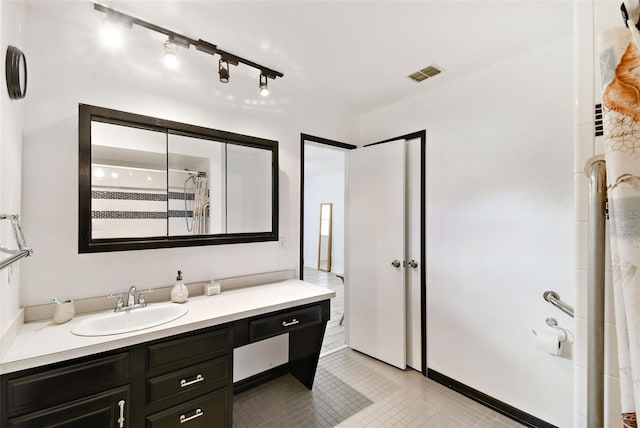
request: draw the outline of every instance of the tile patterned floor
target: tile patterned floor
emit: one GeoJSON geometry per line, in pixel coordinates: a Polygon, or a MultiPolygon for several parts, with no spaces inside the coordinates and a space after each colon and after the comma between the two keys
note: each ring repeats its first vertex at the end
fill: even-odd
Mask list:
{"type": "Polygon", "coordinates": [[[311,283],[327,288],[336,292],[336,297],[331,300],[331,316],[326,328],[321,355],[339,348],[345,346],[344,339],[344,327],[338,324],[344,312],[344,287],[341,280],[332,273],[323,272],[312,268],[304,267],[304,280],[311,283]]]}
{"type": "Polygon", "coordinates": [[[403,371],[347,348],[320,358],[313,391],[309,391],[289,374],[237,395],[234,399],[233,426],[237,428],[259,427],[263,428],[314,427],[424,427],[445,428],[462,427],[497,428],[520,427],[521,425],[445,387],[425,378],[414,370],[403,371]]]}

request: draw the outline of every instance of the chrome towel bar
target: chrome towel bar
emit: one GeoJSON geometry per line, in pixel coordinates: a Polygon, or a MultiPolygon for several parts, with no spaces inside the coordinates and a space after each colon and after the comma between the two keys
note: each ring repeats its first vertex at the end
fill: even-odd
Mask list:
{"type": "Polygon", "coordinates": [[[18,246],[18,250],[15,250],[0,246],[0,252],[13,255],[5,260],[0,261],[0,269],[2,269],[22,258],[32,255],[32,249],[28,248],[27,244],[21,229],[18,214],[0,214],[0,220],[8,219],[11,223],[16,241],[18,246]]]}
{"type": "Polygon", "coordinates": [[[548,302],[573,318],[574,316],[574,309],[567,304],[561,301],[559,296],[556,292],[552,291],[545,291],[543,294],[543,298],[548,302]]]}

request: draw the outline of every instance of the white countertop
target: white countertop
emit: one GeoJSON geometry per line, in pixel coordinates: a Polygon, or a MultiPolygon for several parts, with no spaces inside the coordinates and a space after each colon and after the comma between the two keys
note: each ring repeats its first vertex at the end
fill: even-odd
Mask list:
{"type": "Polygon", "coordinates": [[[227,291],[215,296],[199,296],[191,298],[185,304],[189,310],[187,314],[171,322],[147,329],[123,334],[91,337],[77,336],[71,333],[72,326],[97,313],[80,315],[66,323],[57,326],[50,320],[31,322],[23,325],[0,362],[0,374],[8,373],[98,353],[170,336],[270,312],[324,300],[335,297],[335,292],[319,286],[295,279],[280,282],[227,291]]]}

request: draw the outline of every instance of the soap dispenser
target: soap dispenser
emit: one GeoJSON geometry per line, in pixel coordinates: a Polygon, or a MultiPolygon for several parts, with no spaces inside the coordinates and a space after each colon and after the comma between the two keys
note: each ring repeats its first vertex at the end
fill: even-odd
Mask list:
{"type": "Polygon", "coordinates": [[[176,282],[171,292],[171,298],[172,302],[179,303],[183,303],[187,301],[188,297],[188,288],[184,285],[181,270],[176,271],[178,274],[176,278],[176,282]]]}

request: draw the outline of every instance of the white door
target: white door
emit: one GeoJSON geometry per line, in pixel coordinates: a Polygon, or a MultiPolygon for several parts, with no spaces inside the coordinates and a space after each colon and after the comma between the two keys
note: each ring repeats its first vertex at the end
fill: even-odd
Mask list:
{"type": "Polygon", "coordinates": [[[349,184],[348,247],[347,270],[345,279],[348,296],[346,315],[350,347],[402,369],[406,369],[406,327],[404,275],[406,270],[403,266],[405,247],[405,139],[352,150],[349,155],[349,184]]]}
{"type": "Polygon", "coordinates": [[[421,152],[422,146],[420,137],[412,140],[407,141],[406,152],[406,250],[405,254],[407,262],[405,281],[406,292],[407,336],[407,365],[422,372],[422,341],[421,290],[421,241],[421,211],[420,207],[421,197],[420,181],[421,177],[421,152]]]}

